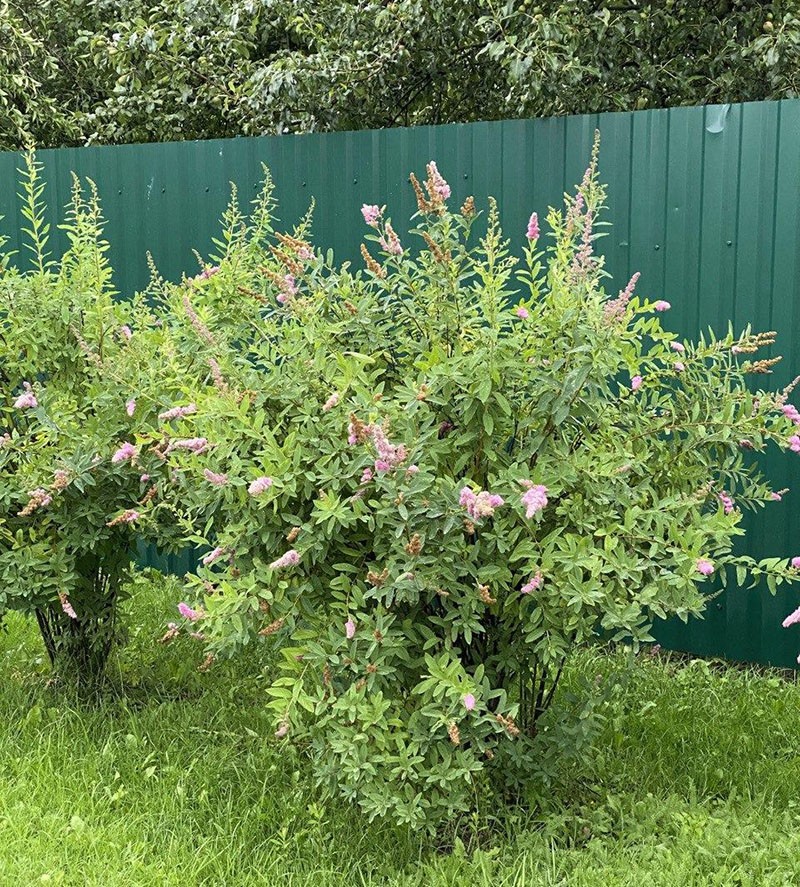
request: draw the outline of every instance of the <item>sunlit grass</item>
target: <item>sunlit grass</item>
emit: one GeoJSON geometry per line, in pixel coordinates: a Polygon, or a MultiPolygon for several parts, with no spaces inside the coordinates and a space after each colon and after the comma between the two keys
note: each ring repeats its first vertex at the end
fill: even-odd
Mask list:
{"type": "MultiPolygon", "coordinates": [[[[567,885],[571,887],[621,885],[783,885],[800,883],[800,769],[796,760],[800,725],[800,689],[778,675],[647,656],[638,656],[609,716],[592,759],[533,809],[498,810],[492,803],[456,830],[461,837],[444,849],[420,835],[385,824],[369,824],[348,804],[320,796],[302,756],[274,740],[263,707],[268,659],[258,652],[200,674],[201,649],[187,642],[164,647],[155,642],[173,613],[177,590],[160,583],[142,586],[130,608],[130,642],[111,670],[112,686],[101,701],[76,698],[67,688],[51,685],[35,632],[28,623],[11,618],[0,644],[0,885],[226,885],[471,885],[567,885]]],[[[624,668],[625,655],[588,651],[578,656],[567,682],[582,674],[607,676],[624,668]]]]}

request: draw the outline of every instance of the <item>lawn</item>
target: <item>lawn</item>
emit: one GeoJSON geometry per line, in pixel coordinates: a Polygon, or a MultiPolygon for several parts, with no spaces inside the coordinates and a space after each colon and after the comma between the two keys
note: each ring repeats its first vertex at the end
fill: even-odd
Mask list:
{"type": "MultiPolygon", "coordinates": [[[[455,845],[443,849],[420,835],[385,824],[369,824],[345,803],[322,799],[300,754],[274,740],[262,707],[269,661],[257,653],[199,674],[200,650],[187,642],[164,647],[156,643],[166,621],[173,618],[177,589],[168,582],[142,583],[129,609],[130,638],[112,673],[114,689],[101,703],[89,704],[50,684],[39,641],[29,623],[10,617],[0,645],[0,887],[42,884],[111,887],[118,885],[320,885],[432,885],[558,885],[611,887],[615,885],[786,885],[800,882],[800,773],[796,761],[800,730],[800,689],[780,675],[647,655],[638,656],[598,742],[593,758],[536,808],[505,811],[489,807],[461,825],[455,845]]],[[[587,650],[575,659],[568,681],[623,671],[626,655],[587,650]]]]}

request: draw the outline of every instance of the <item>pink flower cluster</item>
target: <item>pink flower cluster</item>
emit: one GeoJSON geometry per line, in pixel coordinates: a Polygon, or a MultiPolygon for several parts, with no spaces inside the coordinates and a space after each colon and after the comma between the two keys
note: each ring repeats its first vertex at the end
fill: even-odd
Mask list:
{"type": "Polygon", "coordinates": [[[641,387],[643,380],[642,376],[636,375],[631,378],[631,387],[630,385],[632,391],[637,391],[641,387]]]}
{"type": "Polygon", "coordinates": [[[129,417],[131,417],[134,415],[136,408],[136,399],[131,399],[126,402],[126,412],[129,417]]]}
{"type": "Polygon", "coordinates": [[[138,448],[129,442],[125,442],[113,453],[111,461],[115,464],[134,460],[138,455],[138,448]]]}
{"type": "Polygon", "coordinates": [[[800,425],[800,414],[794,405],[787,403],[782,406],[781,409],[784,415],[795,425],[800,425]]]}
{"type": "Polygon", "coordinates": [[[220,558],[226,553],[226,548],[218,546],[202,558],[202,563],[204,566],[208,566],[212,564],[220,558]]]}
{"type": "Polygon", "coordinates": [[[535,514],[544,509],[548,503],[547,494],[548,490],[546,486],[533,484],[530,480],[519,481],[527,491],[521,496],[521,501],[526,509],[526,518],[529,519],[533,518],[535,514]]]}
{"type": "MultiPolygon", "coordinates": [[[[407,450],[403,444],[395,445],[391,443],[380,424],[373,424],[365,427],[365,432],[372,440],[375,446],[377,457],[374,463],[375,472],[383,473],[388,472],[404,462],[407,458],[407,450]]],[[[349,440],[353,439],[352,432],[349,440]]]]}
{"type": "Polygon", "coordinates": [[[514,312],[516,316],[523,320],[527,320],[530,315],[528,310],[520,305],[514,312]]]}
{"type": "Polygon", "coordinates": [[[228,475],[224,473],[216,473],[207,468],[203,472],[204,478],[213,485],[219,487],[226,486],[228,483],[228,475]]]}
{"type": "Polygon", "coordinates": [[[127,325],[120,326],[120,332],[126,342],[130,342],[133,336],[131,328],[127,325]]]}
{"type": "Polygon", "coordinates": [[[52,495],[46,490],[42,488],[38,488],[29,492],[29,500],[25,507],[19,512],[20,516],[27,516],[38,509],[46,507],[52,503],[52,495]]]}
{"type": "Polygon", "coordinates": [[[355,635],[356,631],[356,625],[352,618],[348,618],[345,624],[345,635],[348,640],[352,639],[355,635]]]}
{"type": "Polygon", "coordinates": [[[278,281],[280,292],[275,299],[281,304],[285,304],[292,298],[298,294],[299,290],[295,277],[291,274],[287,274],[278,281]]]}
{"type": "Polygon", "coordinates": [[[404,251],[398,236],[388,221],[385,226],[385,236],[381,236],[378,240],[383,251],[391,255],[400,256],[404,251]]]}
{"type": "Polygon", "coordinates": [[[800,436],[796,435],[792,435],[789,439],[789,449],[794,452],[800,453],[800,436]]]}
{"type": "Polygon", "coordinates": [[[248,494],[252,497],[257,497],[270,488],[273,482],[272,478],[267,476],[260,476],[251,482],[248,488],[248,494]]]}
{"type": "Polygon", "coordinates": [[[322,408],[323,412],[327,412],[334,408],[339,402],[340,398],[338,393],[333,393],[324,403],[322,408]]]}
{"type": "Polygon", "coordinates": [[[504,500],[500,495],[491,493],[486,490],[480,491],[476,494],[470,487],[466,486],[460,490],[459,505],[465,508],[470,518],[474,520],[492,516],[496,508],[500,507],[504,504],[504,500]]]}
{"type": "Polygon", "coordinates": [[[194,609],[184,602],[180,602],[177,607],[178,610],[181,616],[191,622],[196,622],[202,619],[203,615],[202,611],[196,610],[194,609]]]}
{"type": "Polygon", "coordinates": [[[299,553],[294,549],[290,549],[277,559],[270,564],[270,569],[280,569],[296,565],[299,563],[300,557],[299,553]]]}
{"type": "Polygon", "coordinates": [[[723,506],[725,514],[730,514],[734,509],[734,501],[728,494],[723,491],[718,497],[723,506]]]}
{"type": "Polygon", "coordinates": [[[158,418],[163,421],[169,421],[182,418],[197,413],[197,407],[193,402],[185,406],[177,406],[170,409],[159,414],[158,418]]]}
{"type": "Polygon", "coordinates": [[[63,612],[70,618],[77,621],[77,614],[73,607],[69,598],[65,592],[61,592],[59,595],[59,600],[63,612]]]}
{"type": "Polygon", "coordinates": [[[538,214],[534,211],[529,218],[526,234],[526,236],[529,241],[535,241],[539,239],[540,233],[538,214]]]}
{"type": "Polygon", "coordinates": [[[468,693],[463,696],[463,705],[467,711],[473,711],[475,707],[476,703],[475,697],[472,693],[468,693]]]}
{"type": "Polygon", "coordinates": [[[657,300],[653,305],[654,310],[658,312],[663,312],[669,310],[672,304],[667,301],[663,300],[657,300]]]}
{"type": "Polygon", "coordinates": [[[430,161],[427,167],[430,178],[433,184],[435,194],[443,201],[449,199],[451,195],[451,188],[439,172],[437,165],[434,161],[430,161]]]}
{"type": "Polygon", "coordinates": [[[625,289],[621,291],[616,299],[608,301],[604,305],[604,318],[606,322],[610,322],[622,319],[641,273],[636,272],[631,278],[625,289]]]}
{"type": "Polygon", "coordinates": [[[361,210],[365,223],[371,227],[377,227],[378,222],[382,214],[382,210],[379,206],[363,204],[361,210]]]}
{"type": "Polygon", "coordinates": [[[683,344],[677,341],[672,341],[669,346],[675,351],[679,353],[685,353],[685,348],[683,344]]]}
{"type": "Polygon", "coordinates": [[[530,594],[540,588],[543,583],[543,576],[541,572],[537,570],[536,572],[526,584],[522,586],[521,591],[522,594],[530,594]]]}
{"type": "Polygon", "coordinates": [[[207,438],[199,437],[200,438],[181,439],[175,440],[170,443],[167,449],[168,452],[174,450],[185,450],[195,454],[200,454],[206,451],[209,445],[207,438]]]}
{"type": "Polygon", "coordinates": [[[28,409],[34,409],[38,407],[38,402],[29,382],[23,382],[23,386],[24,392],[18,396],[14,403],[14,407],[21,410],[28,409]]]}
{"type": "Polygon", "coordinates": [[[715,568],[714,567],[713,562],[705,558],[699,558],[696,562],[696,569],[701,575],[706,576],[713,574],[715,568]]]}

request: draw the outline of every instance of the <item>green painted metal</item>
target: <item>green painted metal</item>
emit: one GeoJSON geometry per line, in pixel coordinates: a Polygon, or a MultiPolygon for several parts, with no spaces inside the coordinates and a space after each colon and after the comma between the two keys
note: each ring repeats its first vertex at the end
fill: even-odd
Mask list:
{"type": "MultiPolygon", "coordinates": [[[[498,198],[506,231],[520,242],[529,213],[559,202],[563,191],[582,178],[595,128],[602,132],[601,173],[609,188],[607,219],[614,224],[601,246],[620,288],[636,269],[642,273],[639,292],[672,302],[668,323],[688,337],[709,326],[724,332],[729,321],[779,331],[779,351],[786,358],[773,377],[774,385],[786,384],[800,368],[800,99],[778,102],[377,131],[41,151],[53,225],[68,198],[71,170],[96,181],[103,199],[117,284],[124,295],[147,282],[146,251],[150,249],[162,275],[174,279],[197,270],[191,248],[207,253],[229,194],[229,181],[237,182],[242,205],[257,191],[263,162],[273,171],[282,225],[291,226],[316,201],[314,230],[317,243],[332,248],[337,259],[357,261],[364,228],[358,209],[362,203],[387,203],[398,231],[416,208],[407,173],[423,174],[425,162],[434,158],[452,185],[454,202],[473,194],[480,205],[490,193],[498,198]]],[[[711,603],[705,620],[660,625],[656,633],[663,644],[676,649],[785,666],[795,665],[797,636],[780,628],[781,619],[800,601],[797,591],[782,591],[774,598],[761,590],[731,589],[711,603]]],[[[800,460],[772,455],[767,466],[777,487],[788,486],[799,491],[749,520],[748,551],[755,556],[800,554],[794,528],[800,523],[800,460]]],[[[20,156],[0,153],[1,229],[17,248],[20,222],[13,183],[20,156]]],[[[191,568],[195,554],[164,560],[149,552],[144,561],[179,573],[191,568]]]]}

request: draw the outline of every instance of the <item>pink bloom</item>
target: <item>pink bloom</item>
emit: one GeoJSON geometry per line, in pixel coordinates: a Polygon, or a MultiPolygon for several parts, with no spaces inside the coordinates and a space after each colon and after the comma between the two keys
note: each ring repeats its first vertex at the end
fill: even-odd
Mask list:
{"type": "Polygon", "coordinates": [[[345,635],[348,640],[353,638],[355,634],[356,630],[356,625],[352,618],[348,618],[347,622],[345,624],[345,635]]]}
{"type": "Polygon", "coordinates": [[[782,495],[777,492],[773,492],[770,494],[770,498],[774,501],[782,501],[782,495]]]}
{"type": "Polygon", "coordinates": [[[289,724],[285,721],[283,721],[275,732],[274,735],[276,739],[280,739],[284,738],[287,734],[289,730],[289,724]]]}
{"type": "Polygon", "coordinates": [[[261,476],[252,481],[248,488],[248,494],[252,497],[257,497],[270,488],[273,482],[272,478],[267,476],[261,476]]]}
{"type": "Polygon", "coordinates": [[[685,364],[679,361],[676,361],[673,365],[674,370],[677,372],[683,372],[685,369],[685,364]]]}
{"type": "Polygon", "coordinates": [[[129,509],[123,512],[117,519],[119,523],[123,523],[130,524],[140,519],[140,514],[137,510],[129,509]]]}
{"type": "Polygon", "coordinates": [[[63,592],[59,594],[59,599],[63,612],[70,618],[74,620],[78,618],[67,594],[63,592]]]}
{"type": "Polygon", "coordinates": [[[181,439],[173,441],[169,445],[168,450],[186,450],[194,454],[200,454],[206,451],[208,447],[208,442],[206,438],[201,438],[181,439]]]}
{"type": "Polygon", "coordinates": [[[714,565],[710,560],[703,558],[699,558],[696,562],[696,571],[705,576],[710,576],[714,571],[714,565]]]}
{"type": "Polygon", "coordinates": [[[685,348],[682,343],[676,341],[670,342],[670,347],[675,351],[681,353],[685,352],[685,348]]]}
{"type": "Polygon", "coordinates": [[[800,436],[794,435],[789,438],[789,448],[794,452],[800,452],[800,436]]]}
{"type": "Polygon", "coordinates": [[[526,518],[530,519],[538,512],[547,506],[548,502],[547,495],[547,487],[543,485],[533,485],[528,481],[522,483],[527,487],[526,492],[522,495],[521,500],[526,509],[526,518]]]}
{"type": "Polygon", "coordinates": [[[404,251],[398,236],[392,227],[387,221],[385,228],[386,228],[386,237],[380,237],[379,242],[382,250],[389,254],[398,256],[402,255],[404,251]]]}
{"type": "Polygon", "coordinates": [[[33,392],[31,385],[27,382],[23,382],[24,393],[18,396],[14,403],[14,407],[17,409],[34,409],[38,407],[38,402],[33,392]]]}
{"type": "Polygon", "coordinates": [[[466,486],[460,491],[459,504],[465,508],[470,518],[475,519],[481,519],[485,517],[491,517],[496,509],[504,504],[504,500],[500,495],[491,493],[485,490],[479,491],[477,494],[470,488],[466,486]]]}
{"type": "Polygon", "coordinates": [[[794,405],[786,403],[781,407],[783,414],[795,424],[800,426],[800,414],[794,405]]]}
{"type": "Polygon", "coordinates": [[[180,406],[174,407],[164,412],[160,413],[158,418],[163,421],[168,421],[185,417],[193,414],[197,412],[197,407],[193,402],[185,406],[180,406]]]}
{"type": "Polygon", "coordinates": [[[657,300],[653,305],[654,310],[660,312],[666,311],[671,308],[671,304],[664,300],[657,300]]]}
{"type": "Polygon", "coordinates": [[[215,274],[220,270],[218,266],[210,266],[206,268],[198,275],[199,279],[204,280],[209,278],[215,274]]]}
{"type": "Polygon", "coordinates": [[[463,698],[463,703],[466,710],[470,711],[474,710],[476,702],[475,697],[472,693],[466,693],[463,698]]]}
{"type": "Polygon", "coordinates": [[[296,283],[295,277],[291,274],[284,275],[281,285],[281,291],[288,297],[296,296],[299,291],[299,288],[296,283]]]}
{"type": "Polygon", "coordinates": [[[521,306],[515,310],[516,316],[524,320],[528,319],[530,315],[527,309],[521,306]]]}
{"type": "Polygon", "coordinates": [[[126,412],[129,417],[133,417],[136,407],[136,399],[129,399],[126,404],[126,412]]]}
{"type": "Polygon", "coordinates": [[[724,492],[721,492],[718,497],[723,506],[725,514],[730,514],[734,509],[734,502],[732,498],[724,492]]]}
{"type": "Polygon", "coordinates": [[[225,554],[226,550],[222,547],[217,547],[202,558],[202,565],[208,566],[213,563],[225,554]]]}
{"type": "Polygon", "coordinates": [[[791,564],[792,568],[796,569],[800,569],[800,557],[793,557],[791,560],[791,564]]]}
{"type": "Polygon", "coordinates": [[[522,594],[530,594],[540,588],[543,582],[543,576],[541,571],[537,571],[531,579],[526,584],[522,586],[521,591],[522,594]]]}
{"type": "Polygon", "coordinates": [[[362,204],[361,211],[362,215],[366,224],[372,227],[376,227],[381,214],[381,209],[376,205],[372,205],[362,204]]]}
{"type": "Polygon", "coordinates": [[[535,211],[530,216],[528,223],[526,234],[527,239],[531,241],[538,240],[540,233],[538,215],[535,211]]]}
{"type": "Polygon", "coordinates": [[[291,549],[270,564],[270,569],[278,569],[298,565],[300,558],[299,554],[295,549],[291,549]]]}
{"type": "Polygon", "coordinates": [[[133,337],[133,333],[128,325],[124,325],[120,327],[120,332],[126,341],[130,341],[133,337]]]}
{"type": "Polygon", "coordinates": [[[364,469],[360,481],[361,485],[369,483],[374,477],[372,470],[368,467],[364,469]]]}
{"type": "Polygon", "coordinates": [[[140,476],[140,481],[142,484],[147,483],[150,479],[150,475],[146,473],[145,473],[140,476]]]}
{"type": "Polygon", "coordinates": [[[608,301],[604,304],[604,318],[608,322],[619,320],[624,316],[626,309],[635,289],[635,288],[641,273],[636,272],[632,277],[624,290],[620,292],[616,299],[608,301]]]}
{"type": "Polygon", "coordinates": [[[203,613],[192,608],[184,602],[180,602],[177,608],[181,616],[191,622],[195,622],[201,620],[203,613]]]}
{"type": "Polygon", "coordinates": [[[285,304],[287,301],[287,297],[285,294],[281,293],[276,296],[276,301],[280,304],[285,304]]]}
{"type": "Polygon", "coordinates": [[[128,442],[124,442],[113,455],[111,461],[116,464],[117,463],[133,460],[138,454],[138,450],[135,446],[128,442]]]}
{"type": "Polygon", "coordinates": [[[435,162],[431,161],[428,165],[428,171],[431,177],[436,195],[443,201],[448,199],[451,195],[451,191],[450,187],[439,172],[435,162]]]}
{"type": "Polygon", "coordinates": [[[631,382],[631,387],[630,385],[632,391],[636,391],[642,386],[643,378],[639,375],[635,375],[637,376],[632,377],[631,382]]]}
{"type": "Polygon", "coordinates": [[[419,472],[419,468],[417,465],[413,464],[408,466],[409,467],[405,470],[407,475],[411,475],[415,474],[419,472]]]}
{"type": "Polygon", "coordinates": [[[323,412],[328,412],[338,404],[340,398],[338,393],[334,393],[327,399],[322,408],[323,412]]]}
{"type": "Polygon", "coordinates": [[[800,623],[800,608],[798,608],[783,620],[782,627],[787,628],[795,624],[800,623]]]}
{"type": "Polygon", "coordinates": [[[733,345],[731,348],[731,353],[736,354],[738,354],[742,352],[742,347],[738,345],[733,345]]]}
{"type": "Polygon", "coordinates": [[[219,487],[227,485],[228,481],[228,475],[223,473],[216,473],[207,468],[205,468],[203,473],[206,480],[213,485],[219,487]]]}
{"type": "Polygon", "coordinates": [[[380,473],[385,473],[391,471],[391,466],[387,460],[381,459],[376,459],[374,465],[375,470],[380,473]]]}

